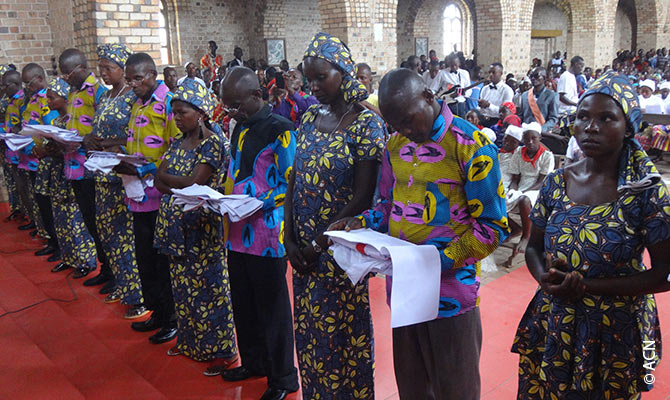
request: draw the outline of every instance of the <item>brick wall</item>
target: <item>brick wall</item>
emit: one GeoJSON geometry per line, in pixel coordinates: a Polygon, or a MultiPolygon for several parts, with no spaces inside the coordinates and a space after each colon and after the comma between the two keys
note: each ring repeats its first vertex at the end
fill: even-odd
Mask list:
{"type": "Polygon", "coordinates": [[[615,21],[615,32],[614,45],[617,50],[626,49],[632,49],[632,24],[629,16],[622,8],[618,8],[616,12],[615,21]]]}
{"type": "Polygon", "coordinates": [[[74,4],[73,0],[49,0],[48,20],[52,35],[53,56],[59,55],[64,50],[75,46],[74,22],[73,9],[74,4]]]}
{"type": "Polygon", "coordinates": [[[531,39],[531,49],[530,58],[541,58],[545,66],[556,51],[566,52],[568,48],[567,46],[568,38],[568,18],[566,14],[554,4],[548,3],[536,4],[533,12],[532,29],[543,30],[562,30],[562,36],[551,38],[535,38],[531,39]]]}
{"type": "Polygon", "coordinates": [[[295,66],[301,62],[305,51],[313,35],[321,30],[321,14],[318,2],[313,0],[287,0],[285,9],[287,14],[285,21],[288,26],[285,30],[285,38],[287,58],[291,67],[295,66]]]}
{"type": "Polygon", "coordinates": [[[27,63],[36,62],[47,69],[51,69],[51,57],[53,53],[51,29],[47,20],[49,9],[47,0],[1,0],[0,5],[0,63],[14,63],[20,68],[27,63]]]}

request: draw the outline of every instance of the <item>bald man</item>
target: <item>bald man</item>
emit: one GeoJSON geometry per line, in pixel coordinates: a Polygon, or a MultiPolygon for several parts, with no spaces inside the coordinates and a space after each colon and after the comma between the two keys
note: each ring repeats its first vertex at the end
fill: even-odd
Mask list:
{"type": "MultiPolygon", "coordinates": [[[[68,97],[68,114],[67,129],[76,130],[80,136],[84,137],[83,144],[77,150],[64,155],[65,165],[64,172],[73,189],[87,229],[94,240],[98,259],[101,263],[101,276],[113,277],[97,228],[95,202],[95,187],[94,174],[83,167],[86,159],[86,135],[92,132],[95,112],[100,103],[102,96],[107,90],[97,79],[88,67],[86,58],[82,52],[77,49],[71,48],[64,51],[59,58],[59,68],[64,80],[72,87],[68,97]]],[[[73,277],[81,278],[89,274],[93,270],[79,265],[73,277]]],[[[83,284],[88,285],[97,281],[89,279],[83,284]]]]}
{"type": "Polygon", "coordinates": [[[230,116],[237,121],[231,137],[231,158],[225,185],[225,194],[247,194],[263,201],[263,208],[247,218],[237,222],[230,221],[227,244],[232,302],[242,366],[222,372],[223,380],[236,381],[256,376],[267,376],[268,388],[262,399],[283,399],[287,393],[298,390],[297,370],[294,366],[293,349],[293,326],[288,291],[285,277],[287,265],[281,232],[284,218],[284,197],[296,147],[295,126],[292,122],[272,112],[271,106],[264,103],[258,79],[254,71],[245,67],[234,67],[229,71],[221,85],[222,101],[231,109],[230,116]]]}
{"type": "MultiPolygon", "coordinates": [[[[362,215],[335,223],[333,229],[371,228],[420,245],[434,245],[440,253],[440,263],[431,267],[441,270],[439,307],[436,319],[393,329],[394,368],[400,399],[447,399],[474,400],[480,397],[479,359],[482,337],[480,316],[478,307],[479,261],[489,255],[509,235],[504,195],[496,148],[485,135],[467,121],[453,115],[447,105],[438,100],[416,73],[406,69],[397,69],[388,73],[381,81],[379,90],[380,108],[384,119],[397,130],[388,141],[382,164],[379,186],[380,202],[362,215]],[[420,218],[402,218],[416,215],[420,218]]],[[[410,264],[393,268],[413,268],[410,264]]]]}
{"type": "MultiPolygon", "coordinates": [[[[151,56],[145,53],[135,53],[128,58],[125,65],[125,79],[137,97],[131,111],[131,118],[128,128],[128,143],[126,147],[127,154],[140,154],[149,162],[139,167],[123,162],[115,168],[125,181],[141,179],[145,181],[153,178],[164,154],[168,149],[171,142],[179,132],[174,121],[170,102],[172,95],[164,82],[157,80],[156,66],[151,56]]],[[[153,246],[154,230],[160,202],[161,193],[154,186],[145,186],[144,196],[132,197],[127,196],[126,201],[133,215],[133,223],[135,238],[136,258],[146,307],[153,311],[151,318],[142,322],[135,322],[131,324],[132,329],[142,332],[159,331],[148,338],[151,343],[158,344],[173,340],[176,336],[176,318],[169,273],[169,263],[166,255],[158,253],[153,246]]]]}
{"type": "MultiPolygon", "coordinates": [[[[37,155],[42,155],[41,148],[42,141],[36,142],[21,150],[19,156],[19,169],[23,169],[28,174],[31,193],[34,197],[42,224],[49,238],[47,246],[34,253],[38,256],[49,255],[60,252],[54,226],[51,202],[49,196],[49,179],[53,165],[50,159],[40,161],[37,155]],[[36,149],[36,143],[40,143],[40,147],[36,149]]],[[[58,112],[49,108],[46,95],[47,81],[46,73],[42,67],[34,63],[29,63],[22,69],[22,80],[24,85],[26,96],[25,108],[22,114],[22,125],[50,125],[53,120],[59,116],[58,112]]],[[[52,262],[61,257],[57,256],[51,258],[52,262]]]]}

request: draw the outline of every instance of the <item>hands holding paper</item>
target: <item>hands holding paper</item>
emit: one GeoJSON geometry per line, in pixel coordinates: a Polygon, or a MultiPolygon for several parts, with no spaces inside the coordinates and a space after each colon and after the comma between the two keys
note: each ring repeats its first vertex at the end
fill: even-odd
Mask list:
{"type": "Polygon", "coordinates": [[[358,218],[352,217],[344,218],[337,221],[333,223],[328,227],[327,231],[333,231],[340,230],[349,231],[363,228],[362,221],[358,218]]]}
{"type": "Polygon", "coordinates": [[[118,173],[121,174],[125,175],[138,176],[137,168],[133,165],[127,162],[122,160],[119,164],[114,167],[113,170],[118,173]]]}

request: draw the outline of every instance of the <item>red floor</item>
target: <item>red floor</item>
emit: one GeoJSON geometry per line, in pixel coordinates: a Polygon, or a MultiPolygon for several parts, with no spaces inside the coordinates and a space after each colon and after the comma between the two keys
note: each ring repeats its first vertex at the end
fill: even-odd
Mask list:
{"type": "MultiPolygon", "coordinates": [[[[264,378],[237,383],[225,383],[219,378],[207,378],[201,374],[206,365],[181,357],[168,357],[165,353],[172,344],[152,345],[146,340],[150,334],[135,333],[122,317],[124,310],[120,304],[106,305],[96,289],[83,287],[80,281],[69,279],[79,299],[69,303],[49,301],[27,310],[0,318],[0,347],[3,353],[0,357],[0,399],[234,399],[258,399],[265,389],[264,378]]],[[[483,287],[481,291],[484,338],[481,361],[482,399],[491,400],[515,399],[516,390],[517,356],[509,352],[516,326],[535,288],[532,279],[525,269],[520,269],[483,287]]],[[[69,299],[73,296],[63,273],[53,274],[48,271],[52,265],[31,254],[41,244],[16,229],[17,223],[0,223],[0,314],[26,306],[49,297],[69,299]]],[[[383,279],[374,278],[371,283],[372,306],[375,330],[376,376],[376,399],[397,399],[393,369],[390,328],[390,315],[386,305],[383,279]]],[[[670,362],[665,361],[655,372],[656,388],[643,399],[670,399],[670,362]]],[[[670,294],[658,296],[662,321],[670,320],[670,294]]],[[[664,338],[669,344],[668,331],[670,327],[665,323],[664,338]]]]}

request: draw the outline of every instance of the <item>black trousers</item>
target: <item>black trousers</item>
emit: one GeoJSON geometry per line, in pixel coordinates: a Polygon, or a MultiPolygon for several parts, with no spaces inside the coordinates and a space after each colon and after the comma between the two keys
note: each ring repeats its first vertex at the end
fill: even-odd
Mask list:
{"type": "Polygon", "coordinates": [[[95,181],[92,179],[83,179],[81,180],[74,180],[70,181],[72,187],[75,194],[75,198],[80,209],[84,220],[85,225],[90,234],[93,238],[95,243],[97,256],[101,264],[101,274],[110,278],[114,278],[97,230],[95,202],[95,181]]]}
{"type": "Polygon", "coordinates": [[[54,225],[53,215],[51,202],[49,197],[35,192],[35,198],[40,214],[44,227],[50,237],[48,241],[49,246],[58,249],[59,247],[54,225]]]}
{"type": "Polygon", "coordinates": [[[149,212],[133,212],[133,222],[135,237],[136,259],[138,267],[144,301],[145,306],[154,312],[152,317],[157,319],[163,327],[176,326],[175,307],[173,299],[170,278],[168,257],[157,252],[153,245],[155,224],[158,211],[149,212]]]}
{"type": "Polygon", "coordinates": [[[298,390],[297,370],[294,365],[294,341],[292,316],[286,279],[287,262],[285,258],[270,258],[229,251],[228,256],[228,264],[232,301],[238,344],[242,365],[254,373],[267,376],[269,388],[292,390],[298,390]]]}

